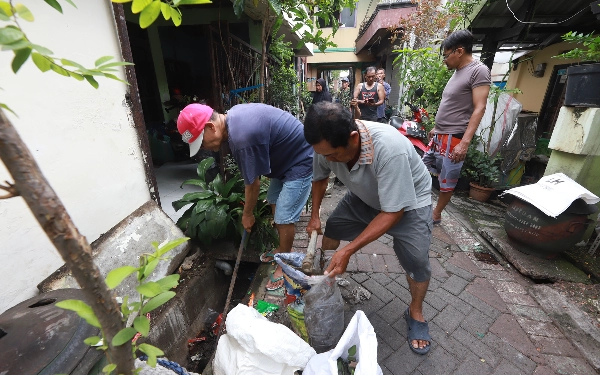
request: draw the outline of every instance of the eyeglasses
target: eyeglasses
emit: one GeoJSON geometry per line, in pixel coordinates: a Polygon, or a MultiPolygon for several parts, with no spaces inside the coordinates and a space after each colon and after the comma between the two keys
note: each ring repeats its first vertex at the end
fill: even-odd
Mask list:
{"type": "Polygon", "coordinates": [[[446,60],[447,60],[448,57],[452,54],[457,51],[457,49],[453,49],[452,51],[447,54],[442,54],[444,62],[446,60]]]}

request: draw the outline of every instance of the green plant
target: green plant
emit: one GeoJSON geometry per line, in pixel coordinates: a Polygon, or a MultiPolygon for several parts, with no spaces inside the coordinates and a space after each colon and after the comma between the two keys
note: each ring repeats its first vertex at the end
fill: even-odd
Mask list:
{"type": "Polygon", "coordinates": [[[576,43],[584,46],[586,49],[579,48],[579,47],[554,57],[554,58],[571,59],[578,59],[582,61],[589,61],[600,62],[600,35],[593,36],[593,33],[585,34],[571,31],[562,36],[562,39],[566,42],[576,43]]]}
{"type": "MultiPolygon", "coordinates": [[[[111,270],[104,279],[110,289],[114,289],[132,274],[136,274],[138,284],[136,288],[139,294],[138,300],[134,302],[129,301],[129,296],[124,296],[120,308],[125,323],[132,319],[131,325],[120,330],[112,339],[112,346],[120,346],[133,340],[136,335],[147,337],[150,329],[150,319],[145,315],[166,303],[177,294],[170,289],[177,287],[180,275],[172,274],[155,281],[147,281],[160,261],[165,259],[166,254],[190,238],[186,237],[170,241],[163,245],[153,241],[152,245],[155,250],[152,254],[145,254],[140,257],[139,267],[125,266],[111,270]]],[[[65,300],[55,303],[57,307],[74,311],[89,324],[101,329],[101,336],[93,336],[85,339],[84,343],[91,346],[96,346],[98,350],[107,351],[106,337],[98,319],[90,306],[80,300],[65,300]]],[[[137,344],[137,340],[133,341],[133,354],[134,359],[138,350],[149,356],[147,363],[154,368],[158,357],[165,354],[158,348],[146,343],[137,344]]],[[[109,364],[104,367],[103,372],[109,375],[117,366],[107,354],[109,364]]],[[[135,374],[139,373],[140,369],[136,369],[135,374]]]]}
{"type": "Polygon", "coordinates": [[[479,150],[478,146],[481,141],[480,137],[474,137],[469,146],[462,170],[461,175],[470,179],[474,183],[483,187],[492,187],[499,180],[500,172],[499,166],[502,159],[499,154],[492,156],[486,152],[479,150]]]}
{"type": "MultiPolygon", "coordinates": [[[[202,160],[199,164],[197,169],[198,179],[191,179],[183,182],[182,185],[194,185],[200,187],[201,191],[186,194],[180,199],[171,203],[176,211],[189,204],[192,204],[177,222],[178,226],[188,235],[204,244],[210,244],[213,239],[233,238],[235,243],[239,243],[243,227],[241,221],[245,186],[237,166],[230,161],[228,167],[228,171],[231,176],[227,182],[223,181],[219,174],[210,181],[207,177],[207,171],[214,162],[213,157],[202,160]]],[[[272,224],[271,208],[266,199],[268,187],[268,181],[263,178],[261,182],[258,200],[255,210],[256,221],[249,240],[249,245],[262,252],[269,247],[278,246],[278,236],[272,224]]]]}
{"type": "MultiPolygon", "coordinates": [[[[272,76],[268,86],[268,91],[269,101],[272,105],[294,114],[298,114],[298,96],[297,92],[298,76],[293,64],[292,60],[295,55],[290,42],[283,42],[285,35],[281,35],[274,39],[270,47],[270,53],[281,62],[275,65],[271,68],[272,76]]],[[[276,34],[275,30],[272,34],[276,34]]]]}

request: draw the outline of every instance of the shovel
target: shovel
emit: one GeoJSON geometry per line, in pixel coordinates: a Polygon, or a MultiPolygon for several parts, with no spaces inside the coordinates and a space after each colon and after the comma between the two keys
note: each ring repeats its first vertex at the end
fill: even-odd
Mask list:
{"type": "Polygon", "coordinates": [[[302,271],[307,274],[312,273],[314,266],[314,261],[317,239],[318,235],[316,230],[311,231],[311,236],[307,250],[307,253],[302,263],[302,271]]]}

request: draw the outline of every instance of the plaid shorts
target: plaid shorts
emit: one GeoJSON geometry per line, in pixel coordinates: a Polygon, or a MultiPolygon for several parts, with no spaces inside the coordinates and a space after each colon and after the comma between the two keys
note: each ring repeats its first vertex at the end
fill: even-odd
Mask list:
{"type": "Polygon", "coordinates": [[[452,192],[455,188],[460,177],[462,168],[464,161],[458,162],[454,162],[449,158],[454,147],[460,143],[461,139],[452,136],[447,134],[437,134],[431,139],[427,150],[424,154],[422,159],[431,174],[438,177],[440,188],[440,192],[452,192]]]}

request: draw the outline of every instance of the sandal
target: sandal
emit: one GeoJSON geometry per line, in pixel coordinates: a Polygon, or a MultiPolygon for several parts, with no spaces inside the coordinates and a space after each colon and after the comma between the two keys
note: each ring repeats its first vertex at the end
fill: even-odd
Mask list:
{"type": "MultiPolygon", "coordinates": [[[[269,274],[269,278],[272,284],[276,283],[284,279],[283,275],[279,277],[275,278],[274,275],[274,271],[269,274]]],[[[269,291],[275,291],[280,289],[283,287],[283,283],[281,283],[281,284],[275,287],[272,287],[266,286],[266,290],[269,291]]]]}
{"type": "Polygon", "coordinates": [[[262,263],[270,263],[274,261],[274,257],[275,253],[274,254],[271,250],[267,250],[261,254],[259,258],[262,263]],[[269,260],[265,259],[267,258],[269,257],[273,258],[269,260]]]}
{"type": "Polygon", "coordinates": [[[408,307],[404,313],[404,317],[407,323],[408,328],[407,337],[408,342],[410,349],[414,352],[418,354],[423,355],[428,353],[430,349],[432,340],[429,334],[429,328],[427,322],[421,322],[414,319],[410,316],[409,308],[408,307]],[[422,340],[430,342],[425,347],[421,348],[415,348],[412,343],[413,340],[422,340]]]}

